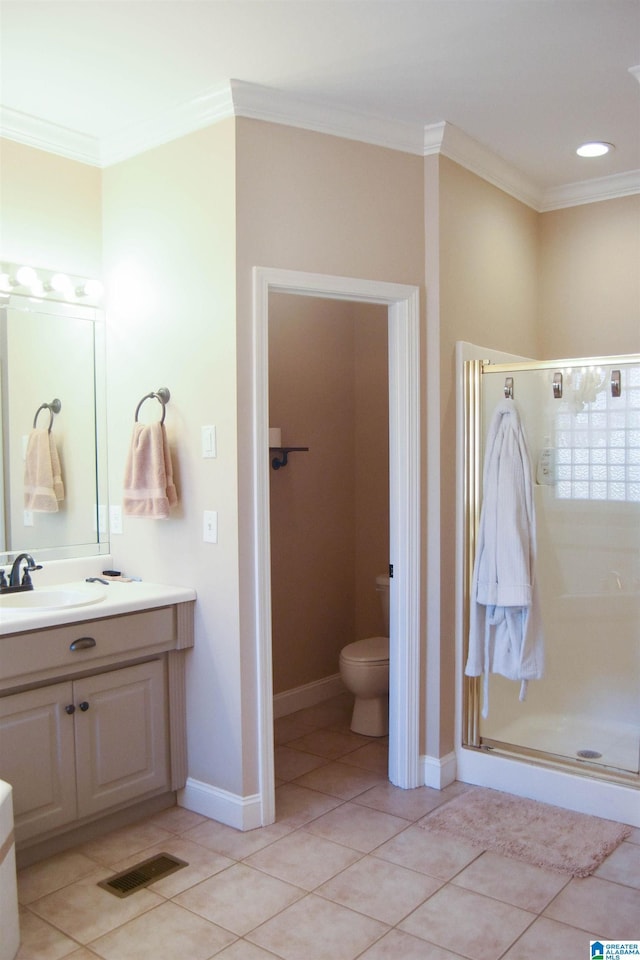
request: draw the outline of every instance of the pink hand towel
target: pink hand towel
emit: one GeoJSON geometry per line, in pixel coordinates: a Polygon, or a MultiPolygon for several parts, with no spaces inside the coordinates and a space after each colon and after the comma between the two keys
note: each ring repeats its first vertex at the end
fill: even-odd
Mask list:
{"type": "Polygon", "coordinates": [[[36,512],[58,512],[60,502],[64,500],[64,488],[58,454],[52,434],[45,428],[34,428],[29,435],[25,459],[24,490],[24,509],[36,512]]]}
{"type": "Polygon", "coordinates": [[[125,515],[158,519],[168,518],[169,508],[177,503],[177,494],[174,482],[168,441],[164,424],[157,422],[148,424],[135,422],[126,463],[123,496],[123,508],[125,515]]]}

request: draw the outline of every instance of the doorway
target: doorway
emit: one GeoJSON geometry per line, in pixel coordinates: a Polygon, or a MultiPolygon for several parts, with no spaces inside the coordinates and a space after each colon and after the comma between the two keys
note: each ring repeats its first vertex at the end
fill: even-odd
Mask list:
{"type": "Polygon", "coordinates": [[[376,578],[387,574],[389,562],[388,347],[388,313],[387,306],[274,293],[269,298],[269,403],[270,445],[277,436],[288,451],[286,464],[271,450],[270,491],[271,584],[274,717],[279,718],[333,697],[344,690],[337,670],[341,648],[357,639],[390,634],[384,621],[382,593],[376,578]]]}
{"type": "Polygon", "coordinates": [[[273,743],[273,695],[272,678],[270,512],[268,440],[269,378],[268,345],[268,305],[271,292],[386,305],[388,313],[389,386],[389,433],[390,559],[393,570],[390,597],[390,627],[389,780],[400,787],[419,786],[419,741],[418,734],[420,669],[419,630],[420,566],[420,477],[419,288],[397,284],[255,267],[253,324],[254,346],[254,394],[253,417],[254,463],[254,514],[256,649],[258,686],[259,770],[261,821],[264,826],[275,821],[275,789],[273,743]]]}

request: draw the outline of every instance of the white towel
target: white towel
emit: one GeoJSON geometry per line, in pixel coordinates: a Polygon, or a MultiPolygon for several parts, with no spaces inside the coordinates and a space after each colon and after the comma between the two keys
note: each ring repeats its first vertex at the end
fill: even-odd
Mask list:
{"type": "Polygon", "coordinates": [[[58,454],[52,434],[45,428],[34,428],[29,434],[25,456],[24,487],[24,509],[36,512],[58,512],[60,502],[64,500],[64,488],[58,454]]]}
{"type": "Polygon", "coordinates": [[[125,515],[161,519],[168,517],[170,507],[177,503],[177,495],[174,483],[168,442],[164,424],[157,422],[147,424],[135,422],[126,463],[123,496],[123,508],[125,515]]]}
{"type": "Polygon", "coordinates": [[[512,400],[503,400],[497,406],[489,428],[486,445],[483,478],[483,500],[471,590],[469,649],[465,673],[469,676],[484,676],[483,717],[488,716],[488,676],[491,671],[521,682],[520,699],[525,699],[527,681],[541,678],[544,668],[544,645],[535,577],[536,535],[531,466],[525,437],[517,408],[512,400]]]}

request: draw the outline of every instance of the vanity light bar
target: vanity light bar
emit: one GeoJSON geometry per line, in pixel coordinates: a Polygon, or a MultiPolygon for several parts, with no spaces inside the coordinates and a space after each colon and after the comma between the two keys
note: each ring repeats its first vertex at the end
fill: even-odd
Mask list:
{"type": "Polygon", "coordinates": [[[0,261],[0,297],[4,294],[19,294],[42,300],[51,300],[74,303],[90,306],[99,306],[103,295],[103,285],[99,280],[16,263],[0,261]]]}

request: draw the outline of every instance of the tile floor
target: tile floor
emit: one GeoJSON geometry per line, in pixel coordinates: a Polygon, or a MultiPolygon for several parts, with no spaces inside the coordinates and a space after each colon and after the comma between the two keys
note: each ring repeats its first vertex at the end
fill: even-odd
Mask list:
{"type": "Polygon", "coordinates": [[[355,735],[349,731],[350,704],[347,695],[276,721],[277,822],[271,826],[243,833],[177,807],[22,870],[19,875],[22,942],[18,960],[221,960],[496,960],[581,960],[589,956],[589,939],[630,939],[640,937],[640,829],[636,830],[590,878],[578,879],[505,858],[465,843],[430,835],[416,824],[467,786],[457,783],[441,792],[426,787],[404,792],[386,780],[387,743],[355,735]],[[188,861],[188,866],[121,901],[98,886],[96,882],[162,850],[188,861]]]}

